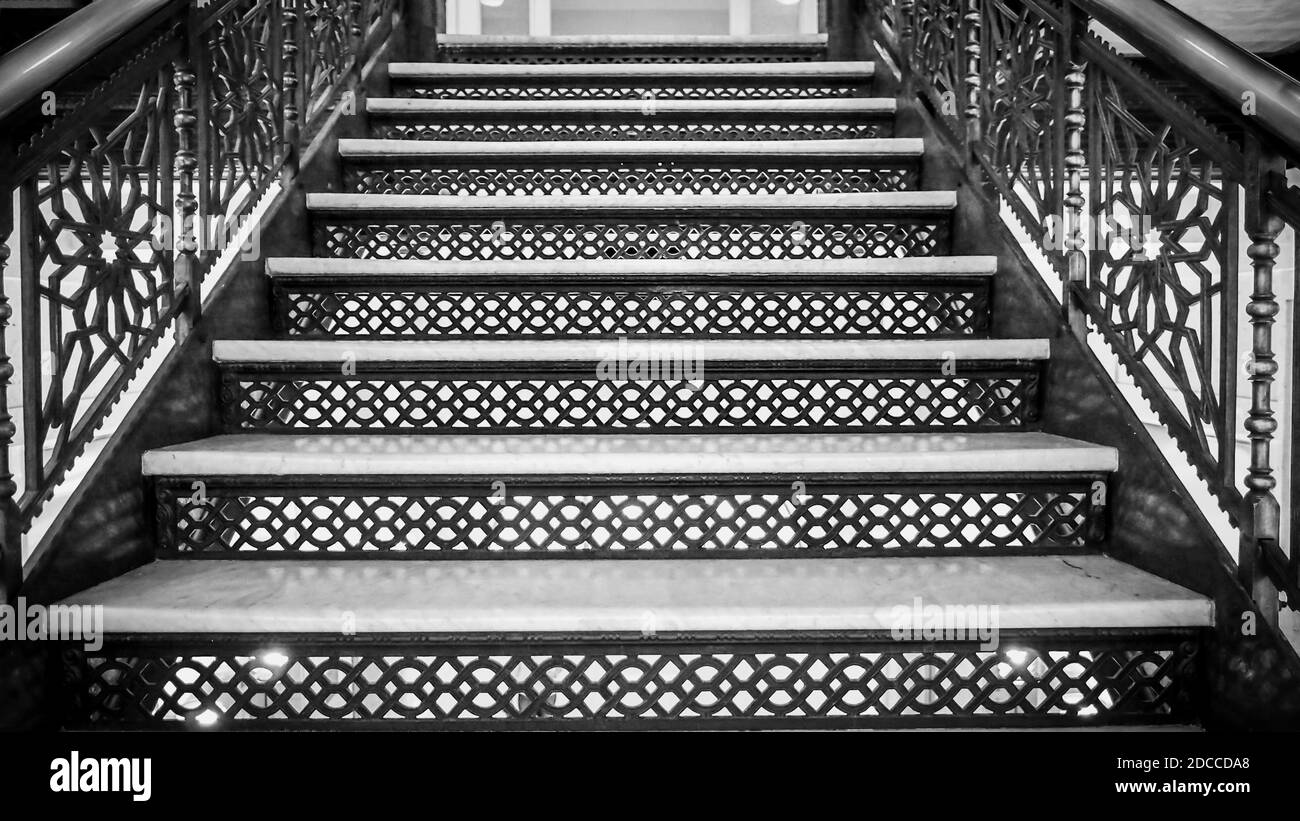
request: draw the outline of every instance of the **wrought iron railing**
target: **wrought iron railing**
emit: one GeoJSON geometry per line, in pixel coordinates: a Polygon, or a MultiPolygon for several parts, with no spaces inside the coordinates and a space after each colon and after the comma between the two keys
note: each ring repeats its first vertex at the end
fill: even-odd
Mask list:
{"type": "Polygon", "coordinates": [[[299,155],[406,13],[397,0],[100,0],[0,59],[0,177],[6,195],[0,203],[0,257],[6,288],[0,295],[0,322],[19,325],[19,350],[0,347],[0,382],[9,383],[20,369],[21,430],[6,398],[0,398],[0,503],[4,596],[12,596],[21,575],[20,537],[85,448],[144,361],[173,328],[182,342],[200,316],[202,282],[219,257],[220,244],[276,185],[285,185],[298,173],[299,155]]]}
{"type": "Polygon", "coordinates": [[[899,66],[902,93],[920,98],[964,159],[973,182],[1008,206],[1060,273],[1065,319],[1081,338],[1092,326],[1109,344],[1157,415],[1242,534],[1239,555],[1240,578],[1264,603],[1286,590],[1289,606],[1300,609],[1300,551],[1291,532],[1289,556],[1284,548],[1272,434],[1278,429],[1271,390],[1278,367],[1272,330],[1279,308],[1272,284],[1280,234],[1300,225],[1300,192],[1286,184],[1286,170],[1300,166],[1300,84],[1159,0],[864,0],[860,22],[878,55],[899,66]],[[1241,362],[1250,382],[1250,408],[1241,420],[1235,403],[1241,362]],[[1250,440],[1250,458],[1243,478],[1235,461],[1236,433],[1243,428],[1250,440]],[[1250,350],[1238,351],[1238,322],[1250,322],[1250,350]],[[1239,262],[1244,236],[1249,264],[1239,262]],[[1243,306],[1238,288],[1250,288],[1243,306]]]}

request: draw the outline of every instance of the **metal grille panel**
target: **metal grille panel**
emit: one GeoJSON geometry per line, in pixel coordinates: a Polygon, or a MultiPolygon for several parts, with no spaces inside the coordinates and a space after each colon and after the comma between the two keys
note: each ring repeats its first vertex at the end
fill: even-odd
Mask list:
{"type": "Polygon", "coordinates": [[[279,558],[323,556],[487,558],[570,556],[607,557],[726,555],[762,557],[785,555],[859,555],[951,552],[1002,553],[1086,548],[1094,542],[1105,509],[1093,506],[1092,477],[1059,482],[998,479],[963,486],[841,483],[811,477],[735,480],[735,486],[702,486],[683,479],[661,488],[636,479],[608,486],[556,478],[549,486],[525,478],[487,477],[473,483],[445,484],[432,477],[417,487],[370,487],[355,479],[345,487],[314,487],[194,477],[156,480],[160,550],[165,554],[224,558],[262,555],[279,558]]]}
{"type": "Polygon", "coordinates": [[[544,287],[484,288],[396,285],[388,288],[311,284],[297,281],[276,283],[277,319],[288,334],[296,336],[502,337],[631,336],[790,336],[813,337],[986,335],[989,324],[989,302],[985,284],[930,282],[923,286],[879,286],[796,288],[769,286],[685,289],[668,286],[640,290],[600,289],[555,284],[544,287]]]}
{"type": "Polygon", "coordinates": [[[65,667],[78,707],[74,724],[98,726],[210,727],[311,725],[326,720],[356,725],[427,725],[622,728],[738,726],[820,726],[1096,724],[1174,720],[1188,715],[1196,650],[1188,634],[1111,637],[1004,636],[1002,648],[982,651],[974,643],[892,644],[870,639],[740,635],[708,639],[531,640],[472,643],[358,638],[333,643],[272,636],[262,647],[240,638],[202,642],[117,643],[96,654],[65,653],[65,667]]]}
{"type": "Polygon", "coordinates": [[[459,260],[668,259],[820,259],[895,258],[940,255],[948,250],[948,221],[917,216],[867,222],[804,222],[795,215],[791,221],[774,222],[707,219],[696,222],[638,221],[605,222],[599,219],[514,222],[437,221],[367,222],[318,217],[314,224],[316,255],[351,258],[459,260]]]}
{"type": "Polygon", "coordinates": [[[734,123],[670,122],[601,123],[597,122],[568,123],[562,122],[505,123],[469,122],[402,122],[386,121],[371,117],[372,136],[390,139],[502,142],[566,140],[572,141],[729,140],[866,139],[892,136],[892,121],[851,123],[841,122],[809,123],[785,122],[734,123]]]}
{"type": "Polygon", "coordinates": [[[345,186],[360,193],[458,195],[655,193],[670,194],[714,193],[796,194],[878,192],[914,190],[919,186],[917,165],[879,163],[860,167],[752,167],[690,166],[661,163],[638,167],[630,162],[604,166],[550,167],[540,164],[523,167],[441,168],[429,163],[416,167],[393,168],[355,163],[345,170],[345,186]]]}
{"type": "Polygon", "coordinates": [[[308,430],[541,432],[571,430],[724,430],[779,431],[1004,429],[1021,427],[1037,418],[1039,380],[1036,371],[984,372],[966,365],[953,377],[921,373],[806,376],[713,375],[707,363],[652,362],[668,379],[600,379],[594,366],[584,373],[524,378],[517,376],[435,376],[424,373],[387,374],[255,373],[226,371],[221,400],[230,430],[308,430]]]}
{"type": "Polygon", "coordinates": [[[635,99],[650,101],[657,99],[689,99],[712,100],[739,99],[818,99],[868,96],[869,83],[834,84],[815,85],[791,83],[776,85],[687,85],[665,84],[611,85],[588,85],[575,83],[568,85],[551,85],[502,82],[495,84],[460,84],[446,83],[435,85],[431,80],[429,85],[394,84],[394,93],[398,96],[434,99],[635,99]]]}

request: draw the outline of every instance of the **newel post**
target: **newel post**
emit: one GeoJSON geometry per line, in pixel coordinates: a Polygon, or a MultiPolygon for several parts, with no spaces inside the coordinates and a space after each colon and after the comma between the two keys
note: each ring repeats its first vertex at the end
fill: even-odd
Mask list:
{"type": "Polygon", "coordinates": [[[1285,179],[1285,163],[1282,157],[1248,136],[1246,156],[1247,178],[1245,189],[1245,230],[1252,243],[1246,251],[1252,262],[1253,277],[1252,292],[1246,310],[1251,326],[1252,345],[1246,369],[1251,383],[1251,405],[1244,426],[1250,440],[1250,460],[1240,525],[1239,573],[1241,582],[1254,596],[1265,618],[1277,623],[1277,592],[1265,571],[1266,555],[1280,548],[1280,506],[1274,492],[1277,482],[1273,472],[1271,449],[1273,436],[1278,426],[1272,405],[1272,386],[1278,367],[1273,346],[1273,328],[1279,307],[1273,287],[1274,266],[1280,250],[1276,241],[1284,228],[1284,221],[1270,200],[1269,191],[1285,179]]]}

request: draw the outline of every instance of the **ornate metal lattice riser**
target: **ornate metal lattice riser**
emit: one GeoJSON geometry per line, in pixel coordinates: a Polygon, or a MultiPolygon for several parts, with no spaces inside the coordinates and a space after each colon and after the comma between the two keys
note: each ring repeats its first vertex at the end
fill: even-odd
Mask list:
{"type": "Polygon", "coordinates": [[[722,78],[704,84],[665,80],[632,84],[615,84],[603,78],[585,82],[580,78],[565,78],[561,84],[549,84],[544,80],[532,78],[516,80],[504,78],[495,82],[479,82],[451,78],[416,82],[393,77],[393,92],[396,96],[432,99],[545,99],[560,100],[623,99],[650,100],[663,99],[726,100],[733,99],[812,99],[862,97],[870,96],[871,82],[829,82],[822,77],[803,82],[787,78],[778,84],[767,81],[753,83],[719,82],[722,78]]]}
{"type": "Polygon", "coordinates": [[[1009,476],[923,478],[810,476],[710,477],[338,477],[329,483],[268,477],[160,477],[155,480],[160,553],[207,558],[498,558],[739,557],[908,555],[1061,552],[1091,548],[1104,532],[1104,507],[1099,506],[1102,475],[1021,478],[1009,476]]]}
{"type": "Polygon", "coordinates": [[[565,283],[484,285],[464,282],[368,282],[368,287],[352,282],[296,279],[277,280],[273,288],[279,330],[289,335],[311,337],[570,337],[592,335],[649,337],[762,336],[834,338],[851,337],[986,336],[989,326],[989,298],[986,281],[928,279],[924,285],[859,282],[854,285],[808,283],[800,285],[744,284],[723,288],[702,286],[565,283]]]}
{"type": "Polygon", "coordinates": [[[348,258],[456,260],[672,259],[826,259],[893,258],[942,255],[950,251],[948,218],[901,214],[880,219],[837,218],[830,222],[816,215],[794,212],[786,219],[707,217],[696,220],[614,219],[599,216],[566,218],[510,218],[508,214],[494,221],[451,218],[413,218],[378,221],[317,215],[313,224],[315,255],[348,258]]]}
{"type": "Polygon", "coordinates": [[[642,49],[590,46],[574,49],[531,47],[526,44],[511,44],[506,47],[473,46],[460,44],[440,44],[437,51],[439,62],[455,63],[526,64],[627,64],[773,63],[825,61],[825,44],[805,47],[771,48],[743,50],[712,44],[706,49],[697,48],[690,50],[642,49]]]}
{"type": "Polygon", "coordinates": [[[755,163],[740,165],[717,162],[701,165],[626,160],[614,164],[560,165],[540,157],[511,166],[441,167],[431,162],[399,166],[354,162],[345,169],[344,186],[361,193],[458,195],[654,193],[669,194],[715,193],[798,194],[904,191],[919,188],[919,167],[914,163],[883,162],[848,166],[817,164],[764,167],[755,163]]]}
{"type": "Polygon", "coordinates": [[[363,430],[373,432],[513,432],[694,430],[700,432],[733,430],[774,431],[1017,429],[1038,419],[1040,373],[1033,364],[961,362],[949,376],[941,364],[827,370],[813,362],[802,366],[715,366],[676,346],[651,361],[610,362],[568,367],[530,365],[447,368],[432,364],[385,369],[342,362],[330,366],[251,369],[233,366],[223,372],[222,406],[228,430],[237,431],[363,430]]]}
{"type": "Polygon", "coordinates": [[[697,119],[676,122],[663,115],[639,118],[635,121],[596,121],[594,117],[570,122],[555,118],[531,122],[521,113],[511,121],[495,122],[486,121],[440,120],[432,116],[408,120],[370,116],[371,133],[374,137],[391,139],[502,142],[559,140],[564,141],[735,140],[864,139],[889,137],[893,135],[892,117],[870,120],[839,118],[823,121],[810,119],[784,122],[775,120],[710,122],[697,119]]]}
{"type": "Polygon", "coordinates": [[[62,658],[75,727],[181,729],[293,728],[400,727],[590,729],[961,726],[1095,725],[1189,721],[1197,647],[1190,631],[1077,636],[1064,633],[1004,633],[997,649],[981,649],[977,642],[902,642],[878,635],[756,635],[645,637],[382,637],[222,636],[110,639],[99,652],[65,651],[62,658]]]}

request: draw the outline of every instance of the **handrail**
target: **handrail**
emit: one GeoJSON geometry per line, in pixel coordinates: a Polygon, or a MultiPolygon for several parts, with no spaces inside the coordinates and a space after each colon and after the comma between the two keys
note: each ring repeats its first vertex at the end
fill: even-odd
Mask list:
{"type": "Polygon", "coordinates": [[[1161,0],[1074,0],[1075,5],[1115,31],[1147,57],[1178,69],[1213,92],[1227,108],[1240,111],[1244,92],[1253,93],[1256,112],[1253,116],[1277,141],[1300,158],[1300,82],[1215,32],[1207,26],[1161,0]]]}
{"type": "Polygon", "coordinates": [[[95,0],[0,58],[0,119],[4,118],[69,76],[80,66],[142,23],[153,14],[171,4],[175,0],[95,0]]]}

